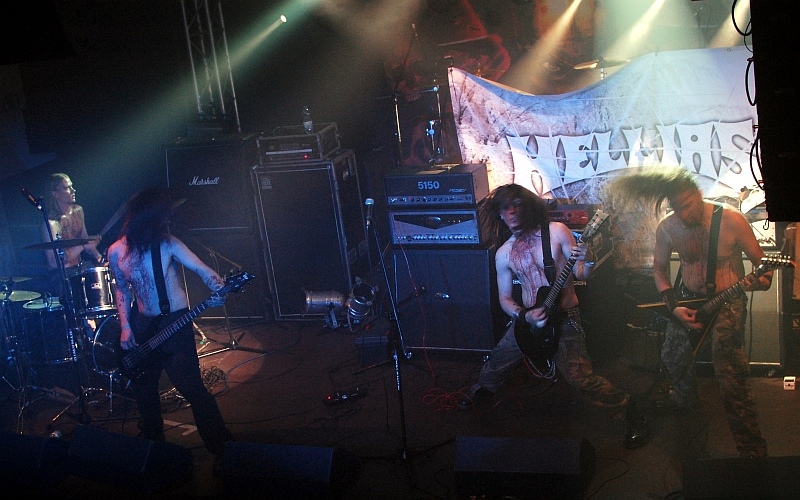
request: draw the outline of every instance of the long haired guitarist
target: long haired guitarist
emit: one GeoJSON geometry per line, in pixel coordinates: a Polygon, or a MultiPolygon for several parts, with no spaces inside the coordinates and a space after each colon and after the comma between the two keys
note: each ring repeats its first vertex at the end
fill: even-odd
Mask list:
{"type": "Polygon", "coordinates": [[[541,346],[544,350],[553,342],[554,352],[546,362],[553,372],[542,375],[553,377],[556,369],[566,381],[593,405],[606,410],[613,416],[627,416],[625,445],[631,449],[644,445],[648,438],[646,422],[639,411],[633,408],[630,397],[606,379],[595,374],[586,347],[573,279],[587,280],[595,263],[594,256],[585,243],[578,244],[569,228],[560,222],[550,221],[546,203],[528,189],[514,183],[496,188],[482,203],[480,209],[481,220],[494,237],[495,259],[500,306],[514,320],[482,367],[478,381],[472,388],[472,393],[458,405],[463,409],[489,407],[495,393],[518,365],[527,358],[540,358],[541,352],[523,353],[515,335],[515,324],[522,324],[522,335],[535,335],[534,329],[547,331],[550,336],[541,346]],[[549,288],[552,282],[569,265],[574,265],[552,308],[539,303],[539,292],[549,288]],[[520,280],[523,304],[518,304],[513,296],[513,277],[520,280]],[[552,256],[553,268],[550,274],[545,263],[546,252],[552,256]]]}
{"type": "MultiPolygon", "coordinates": [[[[116,281],[117,290],[116,299],[121,327],[120,347],[123,354],[134,350],[163,329],[187,313],[189,304],[178,274],[179,264],[198,274],[211,291],[215,292],[223,287],[224,281],[216,272],[204,263],[181,241],[169,233],[169,220],[172,204],[167,191],[159,188],[148,188],[134,196],[128,204],[120,238],[110,246],[108,254],[109,264],[116,281]],[[163,278],[163,290],[159,293],[158,276],[163,278]]],[[[191,322],[187,322],[145,359],[141,365],[142,375],[130,380],[139,413],[138,427],[141,437],[154,440],[164,440],[164,428],[158,384],[163,369],[176,389],[189,403],[198,431],[207,449],[218,457],[222,456],[224,445],[231,437],[213,395],[208,392],[202,380],[191,322]]],[[[226,296],[211,296],[208,306],[223,306],[226,296]]]]}
{"type": "Polygon", "coordinates": [[[671,315],[661,354],[671,385],[669,405],[678,408],[685,407],[698,399],[694,370],[694,349],[690,342],[690,332],[707,329],[712,351],[711,357],[729,425],[741,457],[758,457],[767,455],[767,444],[760,433],[755,405],[748,383],[749,363],[741,342],[744,332],[747,309],[745,292],[769,289],[773,273],[746,275],[742,254],[756,267],[765,256],[746,218],[736,209],[704,200],[693,173],[681,168],[660,168],[624,176],[612,183],[609,191],[620,203],[616,210],[623,209],[626,202],[635,199],[654,203],[657,212],[665,200],[673,211],[660,221],[656,230],[654,254],[654,271],[655,285],[671,315]],[[699,296],[711,299],[716,293],[736,287],[736,293],[708,317],[701,317],[695,309],[681,305],[682,300],[699,296]],[[678,290],[674,289],[670,265],[673,252],[678,254],[682,282],[678,290]]]}

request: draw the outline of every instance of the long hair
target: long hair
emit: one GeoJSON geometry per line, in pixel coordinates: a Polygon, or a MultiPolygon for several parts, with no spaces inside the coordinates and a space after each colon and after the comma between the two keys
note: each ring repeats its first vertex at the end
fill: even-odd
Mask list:
{"type": "Polygon", "coordinates": [[[51,192],[60,188],[61,183],[65,180],[70,180],[69,176],[64,173],[54,173],[49,176],[47,195],[45,198],[45,205],[47,212],[48,218],[52,220],[59,220],[62,214],[51,192]]]}
{"type": "Polygon", "coordinates": [[[655,212],[659,212],[664,201],[673,199],[683,192],[690,190],[700,190],[694,177],[688,170],[677,167],[662,168],[642,171],[632,174],[624,175],[611,182],[608,187],[608,193],[613,201],[620,206],[616,208],[624,208],[627,204],[637,200],[655,204],[655,212]]]}
{"type": "Polygon", "coordinates": [[[495,188],[479,205],[479,218],[482,230],[490,239],[490,248],[497,249],[511,236],[511,232],[506,225],[500,218],[501,210],[511,204],[519,200],[522,216],[522,228],[526,230],[549,224],[550,218],[547,203],[534,193],[519,184],[507,184],[495,188]]]}
{"type": "Polygon", "coordinates": [[[169,220],[172,214],[172,205],[168,190],[158,187],[151,187],[138,192],[128,203],[125,216],[120,235],[126,238],[128,248],[141,254],[145,253],[153,242],[165,240],[169,234],[169,220]]]}

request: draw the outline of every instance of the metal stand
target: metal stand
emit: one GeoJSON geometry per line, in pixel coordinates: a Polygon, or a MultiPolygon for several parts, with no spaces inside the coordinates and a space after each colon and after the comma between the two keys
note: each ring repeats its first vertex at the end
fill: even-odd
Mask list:
{"type": "Polygon", "coordinates": [[[71,358],[76,385],[79,389],[79,395],[61,412],[54,418],[48,426],[49,429],[55,421],[67,412],[73,405],[78,404],[79,412],[76,418],[82,424],[89,424],[91,420],[86,411],[85,391],[82,384],[78,362],[81,358],[77,351],[77,343],[74,334],[79,330],[77,324],[72,293],[66,274],[64,263],[64,251],[60,244],[60,238],[54,237],[49,221],[47,211],[41,196],[37,199],[30,195],[27,190],[23,190],[23,195],[39,210],[43,217],[43,221],[47,230],[53,254],[56,261],[61,282],[62,296],[65,300],[64,309],[66,313],[68,339],[71,358]]]}
{"type": "MultiPolygon", "coordinates": [[[[198,352],[198,358],[201,358],[229,351],[238,350],[262,354],[266,354],[266,352],[255,348],[242,347],[239,342],[233,335],[227,310],[227,305],[222,306],[228,338],[228,343],[212,341],[222,345],[222,347],[207,352],[198,352]]],[[[221,254],[212,248],[201,243],[197,239],[190,235],[196,244],[204,249],[214,261],[214,269],[220,275],[220,271],[219,258],[232,266],[232,272],[238,272],[242,270],[242,266],[221,254]]],[[[202,343],[201,351],[207,346],[210,340],[193,321],[193,328],[201,335],[202,343]]]]}

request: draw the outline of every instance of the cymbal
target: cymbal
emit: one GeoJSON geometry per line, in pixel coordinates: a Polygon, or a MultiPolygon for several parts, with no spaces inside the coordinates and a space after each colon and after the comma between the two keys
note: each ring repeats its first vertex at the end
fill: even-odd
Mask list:
{"type": "Polygon", "coordinates": [[[631,61],[629,60],[609,60],[602,58],[592,60],[580,63],[573,66],[573,69],[577,70],[594,69],[602,69],[622,65],[631,61]]]}
{"type": "Polygon", "coordinates": [[[12,302],[25,302],[39,298],[41,295],[40,293],[29,291],[18,290],[16,291],[12,291],[9,298],[12,302]]]}
{"type": "Polygon", "coordinates": [[[0,283],[13,282],[17,283],[20,282],[28,281],[32,278],[28,277],[0,277],[0,283]]]}
{"type": "MultiPolygon", "coordinates": [[[[87,238],[67,239],[59,240],[58,243],[61,248],[68,248],[85,245],[91,243],[95,243],[100,241],[99,236],[94,238],[87,238]]],[[[22,247],[27,250],[47,250],[52,248],[51,242],[43,242],[22,247]]]]}

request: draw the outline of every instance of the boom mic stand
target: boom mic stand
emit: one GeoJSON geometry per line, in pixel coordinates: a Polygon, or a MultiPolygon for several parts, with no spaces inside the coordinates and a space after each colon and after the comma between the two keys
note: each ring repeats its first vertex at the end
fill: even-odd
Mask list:
{"type": "Polygon", "coordinates": [[[71,361],[74,368],[73,372],[79,393],[76,399],[72,402],[52,419],[48,428],[59,418],[66,413],[69,408],[78,403],[80,413],[77,418],[80,424],[89,424],[91,420],[86,411],[86,401],[85,392],[81,378],[75,333],[78,329],[72,293],[66,274],[63,258],[65,254],[60,244],[60,238],[54,237],[49,221],[46,207],[43,202],[43,197],[35,197],[24,187],[22,191],[23,196],[41,212],[51,245],[53,254],[56,262],[61,283],[62,295],[65,299],[64,309],[67,317],[67,332],[71,361]]]}
{"type": "MultiPolygon", "coordinates": [[[[239,350],[261,354],[266,354],[266,352],[258,349],[245,347],[240,346],[239,342],[233,335],[230,325],[229,316],[227,310],[227,305],[222,306],[229,341],[226,343],[219,342],[223,347],[206,352],[202,352],[198,353],[198,358],[201,358],[229,351],[239,350]]],[[[235,271],[241,271],[242,266],[221,254],[212,248],[201,243],[197,238],[190,234],[190,236],[195,243],[206,251],[214,261],[214,266],[215,270],[219,275],[219,258],[231,265],[235,271]]],[[[197,329],[203,339],[207,338],[200,328],[193,322],[194,329],[197,329]]]]}

